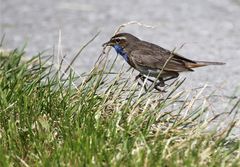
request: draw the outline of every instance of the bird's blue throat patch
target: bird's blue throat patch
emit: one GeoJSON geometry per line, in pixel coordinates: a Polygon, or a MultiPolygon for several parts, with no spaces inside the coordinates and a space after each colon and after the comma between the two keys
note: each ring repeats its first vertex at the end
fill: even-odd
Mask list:
{"type": "Polygon", "coordinates": [[[117,53],[118,54],[120,54],[125,60],[126,61],[128,62],[129,60],[128,56],[126,52],[124,52],[124,49],[119,45],[117,44],[113,46],[117,53]]]}

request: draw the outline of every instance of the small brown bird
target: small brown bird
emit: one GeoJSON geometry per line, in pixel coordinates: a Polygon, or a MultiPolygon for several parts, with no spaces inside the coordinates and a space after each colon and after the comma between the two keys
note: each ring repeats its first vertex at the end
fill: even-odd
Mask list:
{"type": "Polygon", "coordinates": [[[115,35],[107,42],[102,45],[105,46],[111,46],[115,48],[116,52],[122,56],[126,60],[129,65],[140,72],[139,77],[148,76],[157,78],[159,81],[157,86],[164,86],[166,81],[178,77],[180,72],[193,71],[193,68],[201,67],[211,65],[222,65],[226,63],[219,62],[197,61],[191,60],[180,55],[174,52],[170,51],[152,43],[140,40],[140,39],[128,33],[120,33],[115,35]]]}

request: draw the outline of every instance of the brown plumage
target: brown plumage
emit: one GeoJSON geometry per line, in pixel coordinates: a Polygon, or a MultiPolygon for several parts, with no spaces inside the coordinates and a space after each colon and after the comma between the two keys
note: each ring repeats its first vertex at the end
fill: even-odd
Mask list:
{"type": "Polygon", "coordinates": [[[128,63],[131,66],[140,72],[141,75],[147,75],[158,78],[161,82],[161,85],[164,85],[164,81],[178,77],[179,72],[189,71],[193,71],[193,68],[196,68],[211,65],[222,65],[226,63],[219,62],[197,61],[191,60],[180,55],[174,52],[172,52],[157,45],[141,40],[134,36],[128,33],[119,33],[112,37],[109,42],[105,43],[104,46],[111,46],[115,48],[116,52],[122,56],[128,63]]]}

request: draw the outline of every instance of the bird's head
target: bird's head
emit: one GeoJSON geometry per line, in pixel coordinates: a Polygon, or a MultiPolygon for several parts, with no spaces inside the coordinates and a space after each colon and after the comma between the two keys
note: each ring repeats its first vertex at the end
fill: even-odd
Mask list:
{"type": "Polygon", "coordinates": [[[121,48],[125,48],[127,46],[131,43],[133,43],[139,40],[138,38],[128,33],[117,33],[119,34],[114,35],[109,41],[103,44],[103,47],[108,46],[117,47],[115,46],[120,46],[121,48]]]}

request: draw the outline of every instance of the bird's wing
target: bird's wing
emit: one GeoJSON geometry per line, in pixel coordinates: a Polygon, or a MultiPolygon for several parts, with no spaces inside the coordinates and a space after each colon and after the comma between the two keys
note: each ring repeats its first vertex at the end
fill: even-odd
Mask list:
{"type": "Polygon", "coordinates": [[[160,49],[160,50],[143,48],[142,49],[134,50],[132,51],[130,55],[131,55],[130,58],[132,62],[135,66],[141,66],[150,68],[155,69],[162,69],[166,71],[182,72],[183,71],[192,71],[190,68],[186,67],[185,63],[190,61],[191,62],[193,61],[186,59],[185,58],[181,56],[171,52],[167,50],[164,50],[160,49]]]}

